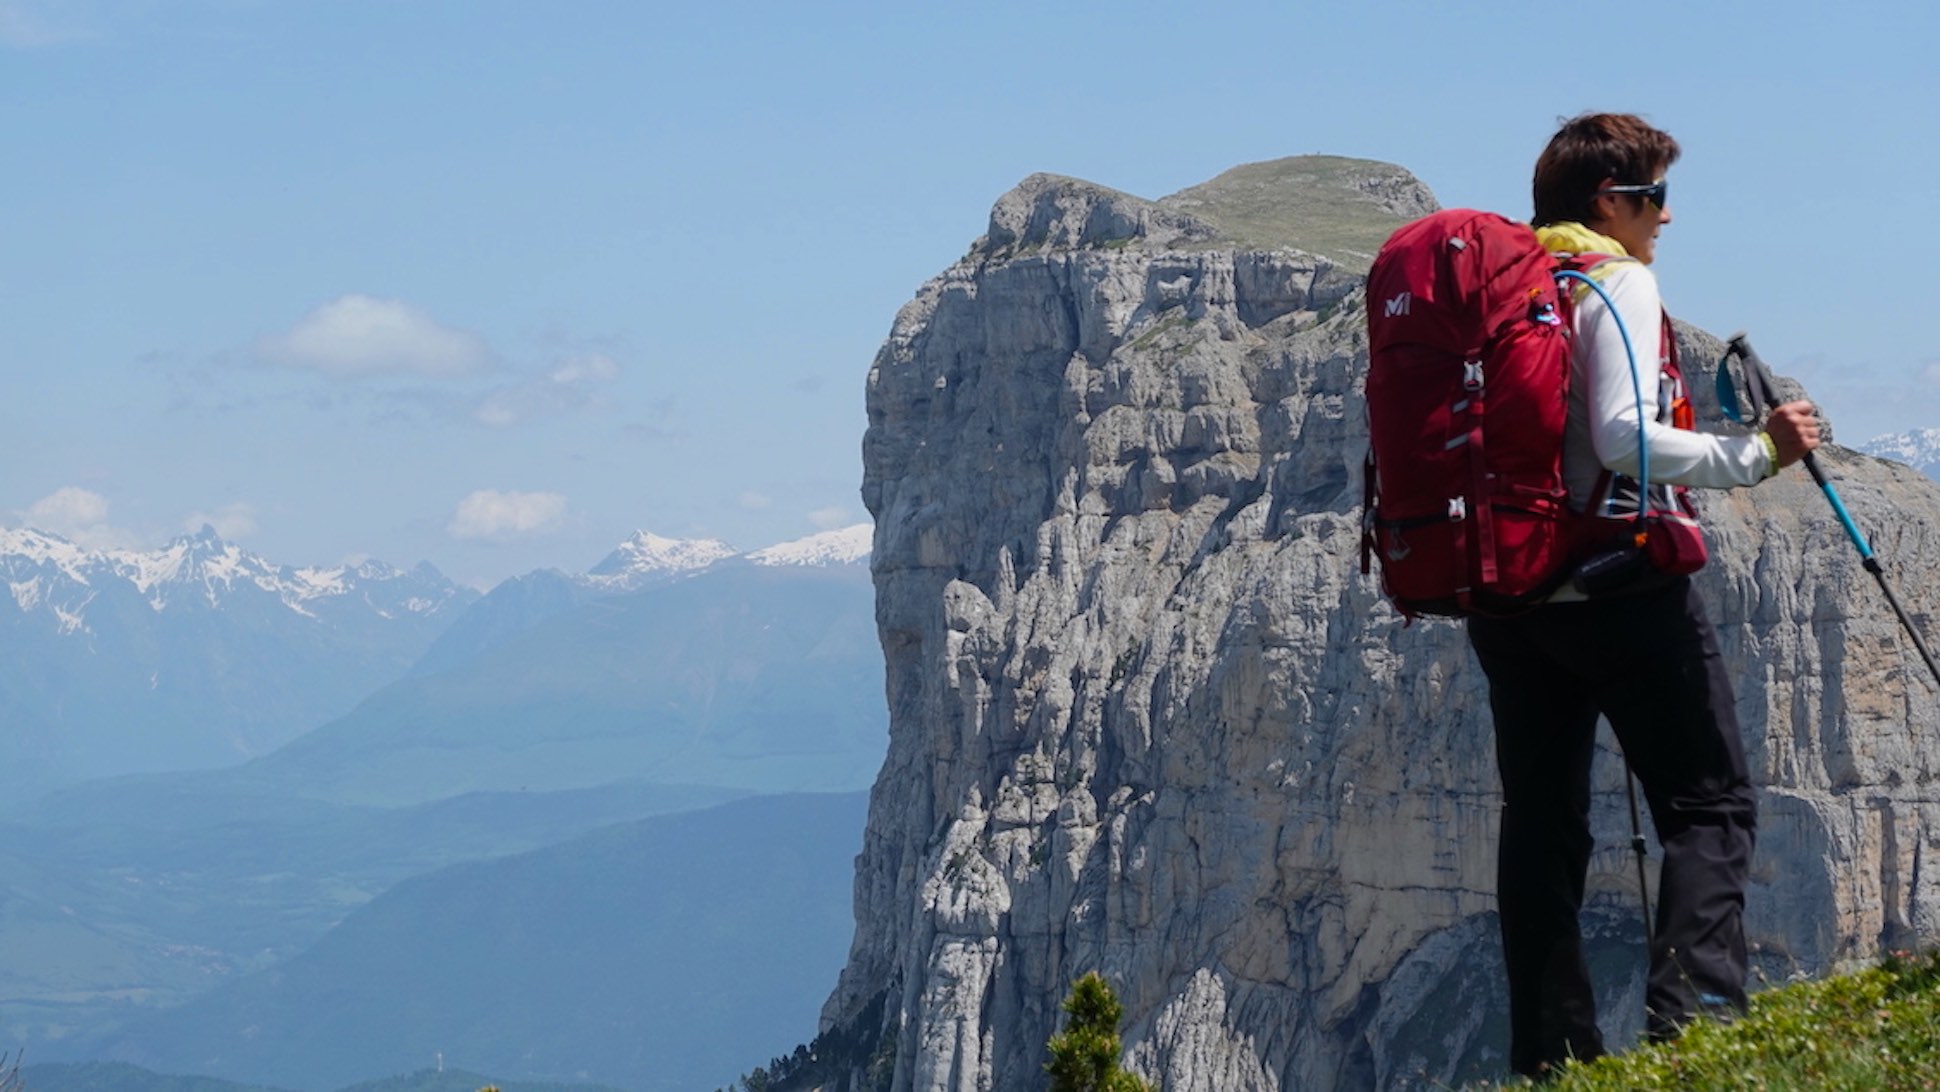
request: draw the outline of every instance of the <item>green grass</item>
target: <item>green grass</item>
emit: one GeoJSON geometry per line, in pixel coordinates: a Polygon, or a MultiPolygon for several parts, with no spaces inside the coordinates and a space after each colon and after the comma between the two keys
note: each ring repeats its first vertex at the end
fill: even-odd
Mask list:
{"type": "MultiPolygon", "coordinates": [[[[1433,194],[1405,169],[1382,162],[1311,154],[1237,166],[1208,181],[1154,201],[1080,179],[1052,177],[1063,186],[1115,207],[1130,220],[1136,212],[1182,211],[1211,229],[1180,241],[1164,230],[1154,234],[1168,245],[1190,250],[1272,251],[1291,248],[1330,259],[1338,268],[1365,274],[1375,253],[1397,227],[1437,208],[1433,194]]],[[[1026,231],[1024,239],[980,240],[979,257],[1015,260],[1044,252],[1048,244],[1042,234],[1026,231]]],[[[1086,245],[1111,251],[1149,245],[1143,233],[1123,226],[1133,234],[1094,239],[1086,245]]]]}
{"type": "MultiPolygon", "coordinates": [[[[1763,991],[1753,997],[1750,1013],[1733,1023],[1699,1022],[1673,1042],[1645,1046],[1587,1064],[1571,1064],[1544,1089],[1556,1092],[1611,1092],[1640,1089],[1713,1090],[1813,1090],[1817,1092],[1895,1092],[1940,1089],[1940,951],[1918,956],[1895,955],[1859,973],[1763,991]]],[[[1504,1087],[1528,1087],[1522,1081],[1504,1087]]]]}
{"type": "Polygon", "coordinates": [[[1422,207],[1399,212],[1383,203],[1380,192],[1412,192],[1412,181],[1404,170],[1386,163],[1332,156],[1297,156],[1236,167],[1207,182],[1162,199],[1159,204],[1174,207],[1213,222],[1218,233],[1210,245],[1244,249],[1289,246],[1331,258],[1346,268],[1363,273],[1380,245],[1400,225],[1430,209],[1422,207]]]}

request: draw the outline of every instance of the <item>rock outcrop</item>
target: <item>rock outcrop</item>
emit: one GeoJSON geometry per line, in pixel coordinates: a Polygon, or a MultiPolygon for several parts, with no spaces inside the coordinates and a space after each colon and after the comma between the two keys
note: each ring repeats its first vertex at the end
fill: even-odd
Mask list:
{"type": "MultiPolygon", "coordinates": [[[[873,562],[892,728],[856,876],[858,927],[850,962],[824,1012],[824,1030],[873,1045],[875,1085],[925,1092],[1036,1088],[1069,982],[1089,969],[1105,973],[1126,1005],[1129,1062],[1174,1092],[1390,1087],[1422,1077],[1446,1082],[1499,1070],[1504,1039],[1492,891],[1498,800],[1482,681],[1456,625],[1403,625],[1358,566],[1365,352],[1359,272],[1391,227],[1434,206],[1429,191],[1397,168],[1348,160],[1300,159],[1249,166],[1157,203],[1069,179],[1035,175],[997,203],[988,234],[903,308],[869,375],[864,498],[876,521],[873,562]]],[[[1940,933],[1940,798],[1940,701],[1811,484],[1797,470],[1760,488],[1707,497],[1714,561],[1701,577],[1741,685],[1740,712],[1763,797],[1763,829],[1748,917],[1765,975],[1805,973],[1940,933]]],[[[1898,465],[1835,449],[1826,454],[1850,506],[1868,522],[1910,608],[1929,627],[1940,612],[1940,487],[1898,465]]],[[[1589,930],[1614,1032],[1638,1024],[1641,932],[1618,760],[1601,756],[1589,930]]],[[[1702,392],[1717,342],[1683,331],[1702,392]]]]}

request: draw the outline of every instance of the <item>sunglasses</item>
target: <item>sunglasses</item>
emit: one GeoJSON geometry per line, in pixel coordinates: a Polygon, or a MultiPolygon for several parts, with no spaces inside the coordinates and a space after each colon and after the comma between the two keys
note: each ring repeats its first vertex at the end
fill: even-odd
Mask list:
{"type": "Polygon", "coordinates": [[[1631,184],[1606,186],[1597,191],[1597,195],[1610,194],[1632,194],[1642,196],[1660,210],[1667,208],[1668,192],[1668,181],[1660,180],[1650,184],[1631,184]]]}

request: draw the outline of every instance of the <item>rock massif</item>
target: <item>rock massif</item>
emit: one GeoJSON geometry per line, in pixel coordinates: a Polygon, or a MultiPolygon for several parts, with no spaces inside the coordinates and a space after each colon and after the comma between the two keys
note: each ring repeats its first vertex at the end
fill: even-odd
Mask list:
{"type": "MultiPolygon", "coordinates": [[[[1407,172],[1374,162],[1305,158],[1252,165],[1156,203],[1072,179],[1035,175],[997,203],[986,235],[903,308],[869,375],[864,498],[876,521],[873,561],[892,732],[855,878],[858,926],[849,963],[823,1013],[827,1040],[862,1044],[844,1085],[942,1092],[1035,1087],[1069,982],[1101,970],[1126,1004],[1129,1062],[1173,1092],[1388,1087],[1419,1078],[1449,1081],[1499,1070],[1502,1036],[1492,888],[1498,806],[1484,693],[1459,628],[1438,622],[1405,627],[1358,568],[1365,349],[1359,274],[1388,231],[1435,203],[1407,172]]],[[[1766,975],[1808,972],[1940,932],[1940,799],[1940,701],[1809,482],[1796,470],[1760,488],[1708,498],[1714,561],[1701,577],[1742,686],[1739,706],[1765,809],[1749,925],[1766,975]]],[[[1836,449],[1826,458],[1924,624],[1940,615],[1940,487],[1901,466],[1836,449]]],[[[1617,1033],[1637,1023],[1641,930],[1617,760],[1601,758],[1590,923],[1617,1033]]],[[[1717,342],[1683,331],[1700,392],[1717,342]]]]}

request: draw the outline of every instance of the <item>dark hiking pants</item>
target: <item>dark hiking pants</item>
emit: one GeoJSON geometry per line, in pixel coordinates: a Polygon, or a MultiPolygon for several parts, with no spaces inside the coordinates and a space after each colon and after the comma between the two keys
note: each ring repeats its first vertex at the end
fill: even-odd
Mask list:
{"type": "Polygon", "coordinates": [[[1488,679],[1504,805],[1498,860],[1499,910],[1511,1000],[1511,1067],[1526,1075],[1568,1057],[1591,1058],[1604,1052],[1578,922],[1592,840],[1589,829],[1590,773],[1598,715],[1606,716],[1644,792],[1662,849],[1646,1001],[1651,1036],[1668,1037],[1697,1013],[1743,1011],[1747,965],[1741,918],[1755,828],[1755,802],[1740,741],[1731,688],[1702,602],[1687,579],[1662,590],[1587,603],[1550,604],[1513,619],[1470,619],[1469,638],[1488,679]]]}

